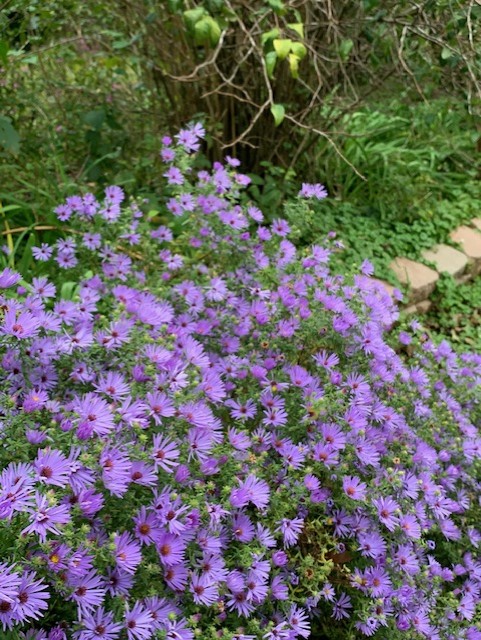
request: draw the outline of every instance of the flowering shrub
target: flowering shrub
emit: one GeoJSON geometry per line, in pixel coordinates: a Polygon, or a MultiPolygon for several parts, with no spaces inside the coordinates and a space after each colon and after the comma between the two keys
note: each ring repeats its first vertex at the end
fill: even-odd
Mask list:
{"type": "MultiPolygon", "coordinates": [[[[134,204],[126,205],[120,188],[108,187],[103,203],[88,195],[69,198],[55,213],[72,233],[54,246],[34,247],[40,275],[25,283],[8,268],[0,274],[2,360],[0,478],[0,618],[2,638],[74,640],[223,639],[230,640],[375,637],[479,640],[477,603],[481,589],[479,475],[481,449],[479,391],[481,356],[457,356],[446,343],[435,346],[414,321],[406,332],[392,329],[399,315],[395,305],[371,275],[369,262],[352,279],[329,272],[329,257],[338,247],[332,233],[324,243],[300,252],[289,239],[289,222],[280,218],[267,227],[258,208],[238,205],[241,190],[248,182],[231,158],[209,171],[193,172],[190,158],[203,132],[195,126],[164,142],[166,209],[174,216],[176,233],[134,204]]],[[[295,211],[307,213],[310,199],[327,195],[320,185],[303,185],[295,211]]]]}

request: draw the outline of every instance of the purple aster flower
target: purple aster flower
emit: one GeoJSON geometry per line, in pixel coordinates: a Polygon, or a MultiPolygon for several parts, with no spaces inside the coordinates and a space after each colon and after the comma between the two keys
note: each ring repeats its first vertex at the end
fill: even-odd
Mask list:
{"type": "Polygon", "coordinates": [[[177,461],[180,455],[180,452],[176,444],[167,438],[161,435],[155,435],[153,441],[153,446],[152,457],[156,466],[161,468],[168,473],[172,473],[173,469],[179,465],[177,461]]]}
{"type": "Polygon", "coordinates": [[[29,413],[41,409],[45,406],[49,399],[49,397],[46,391],[39,390],[35,390],[28,393],[25,397],[22,406],[25,412],[29,413]]]}
{"type": "Polygon", "coordinates": [[[65,505],[51,506],[50,507],[48,497],[37,492],[35,494],[35,506],[28,507],[27,511],[31,514],[31,523],[22,530],[21,534],[37,533],[41,542],[45,542],[48,532],[61,536],[61,532],[56,525],[65,524],[70,521],[69,507],[65,505]]]}
{"type": "Polygon", "coordinates": [[[84,612],[88,612],[102,604],[106,594],[106,587],[103,579],[93,569],[84,575],[73,578],[70,582],[70,585],[73,589],[70,599],[77,603],[79,616],[81,619],[84,612]]]}
{"type": "Polygon", "coordinates": [[[153,512],[148,513],[146,508],[142,506],[137,515],[133,518],[135,525],[134,535],[139,539],[142,544],[149,544],[154,543],[158,540],[160,532],[160,528],[158,523],[156,514],[153,512]]]}
{"type": "Polygon", "coordinates": [[[163,174],[165,178],[166,177],[169,184],[178,185],[182,185],[184,182],[184,178],[181,171],[176,167],[172,166],[163,174]]]}
{"type": "Polygon", "coordinates": [[[148,640],[151,638],[153,629],[153,618],[152,613],[148,610],[138,601],[131,610],[126,609],[124,627],[127,631],[128,640],[148,640]]]}
{"type": "Polygon", "coordinates": [[[251,475],[246,478],[246,480],[240,483],[238,488],[232,490],[230,497],[230,501],[233,507],[240,508],[245,506],[251,501],[258,509],[264,509],[269,502],[270,491],[269,487],[265,481],[258,479],[255,475],[251,475]]]}
{"type": "Polygon", "coordinates": [[[276,219],[272,221],[271,229],[273,233],[279,236],[284,237],[290,233],[290,229],[289,225],[286,220],[282,219],[276,219]]]}
{"type": "Polygon", "coordinates": [[[255,530],[251,520],[247,515],[240,513],[233,517],[232,524],[232,528],[234,539],[244,543],[249,542],[253,539],[255,534],[255,530]]]}
{"type": "Polygon", "coordinates": [[[214,604],[219,597],[219,593],[217,585],[210,580],[204,573],[204,575],[192,574],[190,589],[195,603],[210,606],[214,604]]]}
{"type": "Polygon", "coordinates": [[[397,549],[393,557],[394,561],[401,571],[405,572],[409,575],[414,575],[418,573],[420,569],[418,560],[413,550],[413,548],[407,545],[400,545],[397,549]]]}
{"type": "Polygon", "coordinates": [[[0,274],[0,289],[8,288],[14,286],[21,278],[20,274],[6,267],[0,274]]]}
{"type": "Polygon", "coordinates": [[[302,187],[298,194],[299,197],[308,198],[315,198],[320,200],[326,198],[328,194],[326,189],[323,185],[319,183],[313,184],[306,183],[302,183],[302,187]]]}
{"type": "Polygon", "coordinates": [[[182,563],[184,558],[185,548],[186,545],[184,540],[178,536],[170,533],[162,532],[156,542],[157,542],[156,547],[161,561],[164,566],[169,567],[182,563]]]}
{"type": "Polygon", "coordinates": [[[321,597],[325,600],[331,602],[333,602],[335,598],[335,591],[331,584],[329,582],[325,582],[320,592],[321,597]]]}
{"type": "Polygon", "coordinates": [[[74,412],[78,414],[78,433],[82,435],[81,439],[85,439],[89,437],[93,434],[100,436],[106,435],[113,430],[115,425],[112,411],[109,404],[103,399],[94,393],[89,392],[82,397],[75,400],[73,408],[74,412]]]}
{"type": "Polygon", "coordinates": [[[398,514],[400,514],[400,507],[396,501],[389,497],[383,497],[372,501],[372,503],[376,508],[379,520],[389,531],[393,531],[395,529],[399,522],[398,514]]]}
{"type": "Polygon", "coordinates": [[[69,250],[70,251],[59,251],[57,255],[56,260],[57,264],[62,268],[66,269],[75,267],[79,263],[73,251],[69,250]]]}
{"type": "Polygon", "coordinates": [[[6,311],[3,320],[3,325],[0,329],[0,333],[14,337],[20,340],[33,337],[37,334],[40,326],[37,318],[29,311],[24,311],[19,313],[18,316],[15,310],[11,309],[6,311]]]}
{"type": "Polygon", "coordinates": [[[107,200],[105,204],[98,212],[99,216],[100,216],[109,223],[115,222],[120,218],[121,214],[121,209],[119,205],[115,203],[108,203],[107,200]]]}
{"type": "Polygon", "coordinates": [[[167,568],[164,574],[164,578],[168,586],[172,589],[176,591],[183,591],[186,589],[188,581],[188,573],[186,568],[182,565],[175,565],[167,568]]]}
{"type": "Polygon", "coordinates": [[[117,640],[118,637],[123,627],[122,625],[114,622],[114,616],[112,612],[106,612],[103,607],[99,607],[92,613],[88,612],[84,612],[81,619],[83,629],[74,633],[75,640],[117,640]]]}
{"type": "Polygon", "coordinates": [[[110,492],[119,497],[122,497],[131,481],[130,471],[131,469],[131,462],[125,452],[117,448],[105,448],[100,457],[100,463],[103,469],[102,476],[102,480],[105,486],[110,492]]]}
{"type": "Polygon", "coordinates": [[[22,581],[20,576],[15,572],[14,567],[10,566],[5,563],[0,563],[0,601],[9,603],[13,603],[17,597],[19,588],[22,581]]]}
{"type": "Polygon", "coordinates": [[[254,605],[248,600],[249,594],[245,591],[234,591],[227,600],[227,605],[228,609],[236,611],[237,614],[245,617],[249,617],[254,610],[254,605]]]}
{"type": "Polygon", "coordinates": [[[128,573],[134,574],[142,559],[141,547],[138,542],[134,540],[128,532],[124,532],[120,535],[116,535],[114,540],[115,548],[115,557],[116,563],[119,569],[128,573]]]}
{"type": "Polygon", "coordinates": [[[405,534],[408,538],[415,539],[421,539],[421,528],[419,523],[415,515],[407,514],[403,515],[399,518],[399,525],[401,529],[405,534]]]}
{"type": "Polygon", "coordinates": [[[366,483],[360,481],[360,479],[356,476],[345,476],[343,479],[343,490],[351,499],[356,500],[365,500],[366,496],[367,487],[366,483]]]}
{"type": "Polygon", "coordinates": [[[42,298],[48,298],[55,297],[56,292],[56,288],[54,284],[49,282],[45,277],[39,278],[32,278],[32,286],[34,293],[38,296],[42,298]]]}
{"type": "Polygon", "coordinates": [[[289,612],[288,621],[296,636],[300,636],[304,638],[309,638],[311,631],[311,629],[307,614],[305,610],[293,604],[289,612]]]}
{"type": "Polygon", "coordinates": [[[386,543],[384,539],[380,534],[373,532],[368,532],[359,534],[358,538],[359,544],[359,550],[363,556],[375,559],[380,556],[384,556],[386,552],[386,543]]]}
{"type": "Polygon", "coordinates": [[[187,621],[185,618],[181,618],[181,619],[173,621],[174,620],[167,620],[165,624],[166,640],[194,640],[194,633],[187,625],[187,621]]]}
{"type": "Polygon", "coordinates": [[[150,410],[149,414],[157,425],[162,423],[162,417],[172,417],[175,413],[175,407],[172,401],[165,393],[157,392],[149,392],[146,396],[146,402],[150,410]]]}
{"type": "Polygon", "coordinates": [[[18,588],[18,592],[15,610],[15,618],[22,623],[29,619],[33,619],[38,620],[42,615],[40,612],[48,608],[47,600],[50,598],[50,594],[46,590],[47,586],[42,579],[36,579],[36,573],[26,571],[22,576],[21,582],[18,588]]]}
{"type": "Polygon", "coordinates": [[[352,609],[351,599],[348,595],[343,592],[336,600],[333,607],[333,611],[332,615],[336,620],[340,620],[344,618],[349,618],[350,614],[349,609],[352,609]]]}
{"type": "Polygon", "coordinates": [[[33,464],[36,471],[38,480],[48,485],[53,485],[61,487],[65,487],[68,483],[71,472],[71,466],[69,461],[61,451],[48,449],[39,451],[36,459],[33,464]]]}
{"type": "Polygon", "coordinates": [[[366,570],[367,585],[370,589],[371,594],[375,597],[380,597],[385,596],[391,591],[391,580],[389,576],[382,567],[371,567],[366,570]]]}
{"type": "Polygon", "coordinates": [[[292,546],[297,543],[298,538],[304,527],[304,520],[300,518],[289,519],[283,518],[279,526],[276,530],[282,533],[284,540],[284,545],[287,547],[292,546]]]}
{"type": "Polygon", "coordinates": [[[113,597],[118,596],[128,596],[134,582],[134,577],[130,574],[120,571],[117,569],[108,569],[105,578],[105,584],[106,592],[113,597]]]}
{"type": "Polygon", "coordinates": [[[37,246],[32,247],[32,254],[35,259],[42,262],[47,261],[50,259],[53,253],[53,248],[46,243],[42,243],[40,247],[35,247],[37,246]]]}

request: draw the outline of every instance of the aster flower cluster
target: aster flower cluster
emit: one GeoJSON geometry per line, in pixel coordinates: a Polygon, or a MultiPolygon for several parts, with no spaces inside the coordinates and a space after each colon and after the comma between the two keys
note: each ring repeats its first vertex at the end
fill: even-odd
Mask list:
{"type": "MultiPolygon", "coordinates": [[[[0,623],[4,634],[16,631],[23,640],[135,640],[164,639],[293,640],[299,637],[480,640],[481,543],[479,395],[481,356],[457,356],[447,343],[434,344],[415,322],[399,333],[397,307],[372,277],[368,262],[351,278],[330,272],[329,257],[338,247],[332,233],[324,243],[302,250],[289,239],[291,224],[282,217],[266,225],[261,211],[240,199],[249,178],[238,172],[235,158],[195,173],[190,159],[204,133],[197,125],[163,141],[165,200],[160,220],[142,212],[141,203],[124,204],[123,190],[110,186],[101,202],[90,194],[70,198],[56,209],[59,220],[72,232],[54,245],[35,249],[40,275],[27,282],[9,268],[0,273],[2,378],[0,388],[0,623]]],[[[303,185],[297,207],[309,207],[309,199],[325,197],[322,185],[303,185]]]]}

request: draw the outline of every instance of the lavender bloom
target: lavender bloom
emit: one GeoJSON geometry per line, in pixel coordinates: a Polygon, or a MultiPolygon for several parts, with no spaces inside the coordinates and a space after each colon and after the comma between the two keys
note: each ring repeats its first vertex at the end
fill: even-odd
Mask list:
{"type": "Polygon", "coordinates": [[[146,610],[138,601],[131,610],[127,609],[125,615],[125,621],[124,625],[127,632],[128,640],[148,640],[152,636],[153,624],[154,620],[151,611],[146,610]]]}
{"type": "Polygon", "coordinates": [[[98,607],[93,613],[85,612],[82,617],[82,623],[83,629],[74,633],[75,640],[117,640],[122,629],[122,624],[114,623],[114,617],[112,612],[106,612],[103,607],[98,607]]]}
{"type": "Polygon", "coordinates": [[[66,505],[50,506],[47,497],[35,491],[35,506],[27,509],[31,516],[32,520],[30,524],[22,530],[22,534],[36,533],[41,542],[45,542],[48,533],[50,532],[56,535],[61,535],[61,532],[56,525],[65,524],[70,521],[69,509],[66,505]]]}
{"type": "Polygon", "coordinates": [[[10,288],[16,284],[21,278],[20,274],[6,267],[0,274],[0,289],[10,288]]]}

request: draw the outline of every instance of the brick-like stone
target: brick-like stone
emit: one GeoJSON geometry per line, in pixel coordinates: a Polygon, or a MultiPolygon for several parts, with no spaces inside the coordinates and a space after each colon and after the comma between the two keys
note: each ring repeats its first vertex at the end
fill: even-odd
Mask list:
{"type": "Polygon", "coordinates": [[[416,309],[418,313],[426,313],[428,312],[432,305],[432,304],[431,300],[423,300],[416,305],[416,309]]]}
{"type": "Polygon", "coordinates": [[[414,314],[418,312],[416,305],[411,305],[409,306],[404,308],[403,310],[406,314],[410,315],[414,314]]]}
{"type": "Polygon", "coordinates": [[[409,286],[409,302],[416,303],[428,298],[434,288],[439,277],[438,273],[432,269],[424,265],[403,257],[399,257],[391,262],[390,267],[402,284],[409,286]]]}
{"type": "Polygon", "coordinates": [[[475,218],[471,220],[471,224],[476,228],[481,231],[481,218],[475,218]]]}
{"type": "Polygon", "coordinates": [[[467,226],[463,225],[451,232],[450,237],[453,241],[459,244],[463,252],[469,259],[468,269],[474,273],[477,274],[481,272],[481,233],[477,230],[467,226]]]}
{"type": "Polygon", "coordinates": [[[463,274],[468,264],[468,258],[464,253],[444,244],[439,244],[421,253],[424,259],[435,264],[436,270],[440,273],[446,272],[454,277],[457,277],[463,274]]]}

